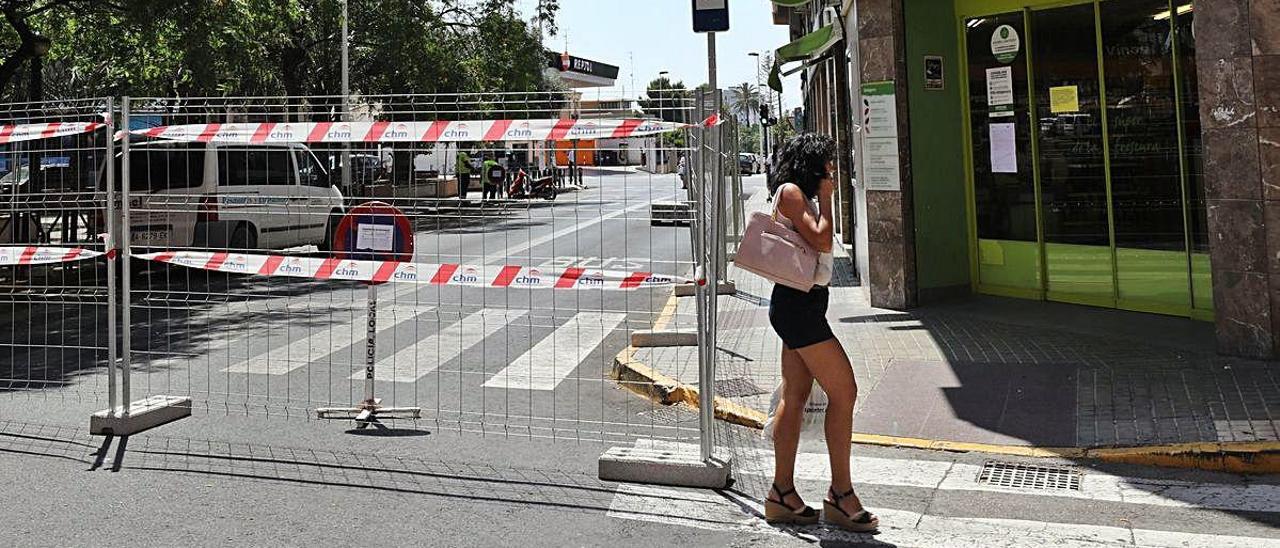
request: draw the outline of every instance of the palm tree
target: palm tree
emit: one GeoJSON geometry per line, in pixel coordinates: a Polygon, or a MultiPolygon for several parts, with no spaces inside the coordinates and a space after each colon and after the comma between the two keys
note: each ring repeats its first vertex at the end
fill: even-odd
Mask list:
{"type": "Polygon", "coordinates": [[[758,111],[761,100],[759,90],[757,86],[748,82],[741,83],[743,84],[729,87],[729,91],[732,103],[729,108],[730,112],[740,119],[745,119],[749,126],[753,117],[758,117],[758,111]]]}

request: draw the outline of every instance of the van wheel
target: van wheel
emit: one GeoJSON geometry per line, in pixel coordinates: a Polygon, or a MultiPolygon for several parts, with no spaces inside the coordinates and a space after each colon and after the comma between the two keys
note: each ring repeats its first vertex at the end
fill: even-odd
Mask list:
{"type": "Polygon", "coordinates": [[[320,246],[320,250],[324,252],[328,252],[332,251],[335,242],[337,226],[339,221],[339,218],[336,213],[330,215],[326,225],[324,239],[320,246]]]}
{"type": "Polygon", "coordinates": [[[247,224],[243,224],[238,225],[233,233],[229,243],[229,247],[234,250],[252,250],[257,248],[257,240],[256,235],[247,224]]]}

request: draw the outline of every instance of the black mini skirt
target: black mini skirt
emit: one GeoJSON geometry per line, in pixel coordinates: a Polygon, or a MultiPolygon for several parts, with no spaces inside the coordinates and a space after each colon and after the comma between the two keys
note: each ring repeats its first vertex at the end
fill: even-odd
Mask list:
{"type": "Polygon", "coordinates": [[[798,349],[824,342],[835,337],[826,318],[830,292],[826,286],[815,286],[807,293],[779,284],[775,284],[771,297],[769,312],[770,323],[788,349],[798,349]]]}

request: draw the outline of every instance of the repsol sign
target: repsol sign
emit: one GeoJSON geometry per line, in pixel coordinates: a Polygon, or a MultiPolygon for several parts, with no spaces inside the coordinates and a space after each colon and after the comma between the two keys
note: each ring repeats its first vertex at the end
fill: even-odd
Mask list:
{"type": "Polygon", "coordinates": [[[596,76],[608,79],[617,79],[620,67],[569,55],[565,53],[549,52],[547,53],[548,67],[564,72],[574,72],[596,76]]]}

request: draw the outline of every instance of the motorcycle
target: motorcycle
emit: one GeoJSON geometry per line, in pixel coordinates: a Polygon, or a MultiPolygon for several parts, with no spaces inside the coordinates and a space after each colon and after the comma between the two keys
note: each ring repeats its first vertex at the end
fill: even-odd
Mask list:
{"type": "Polygon", "coordinates": [[[519,169],[510,186],[507,194],[508,198],[515,199],[541,198],[547,200],[555,200],[557,193],[552,177],[543,177],[532,180],[523,169],[519,169]]]}

